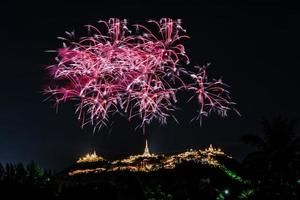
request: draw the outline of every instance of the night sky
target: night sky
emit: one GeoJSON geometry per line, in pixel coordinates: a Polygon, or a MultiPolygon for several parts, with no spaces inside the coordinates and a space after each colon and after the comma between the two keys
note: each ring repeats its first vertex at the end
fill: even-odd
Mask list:
{"type": "Polygon", "coordinates": [[[240,117],[231,111],[228,118],[223,118],[213,115],[203,120],[202,127],[196,122],[190,124],[190,119],[196,115],[195,106],[182,100],[179,104],[180,109],[174,114],[179,118],[180,126],[172,121],[162,127],[155,123],[146,128],[151,151],[168,153],[194,148],[203,148],[211,144],[222,149],[237,159],[242,159],[250,149],[238,141],[242,134],[259,132],[260,122],[263,118],[270,118],[281,113],[291,118],[299,119],[299,88],[300,56],[299,52],[300,22],[300,11],[299,7],[278,1],[255,1],[251,3],[234,3],[222,2],[196,4],[185,1],[150,1],[146,3],[139,3],[132,1],[120,3],[114,1],[103,3],[95,3],[84,1],[77,3],[59,3],[54,1],[35,3],[0,3],[1,68],[0,129],[0,162],[27,162],[34,159],[44,167],[61,169],[70,165],[79,157],[94,150],[99,154],[110,156],[142,152],[144,147],[144,137],[141,131],[134,131],[135,126],[121,117],[115,118],[112,126],[94,134],[91,127],[81,129],[74,112],[74,104],[62,104],[57,114],[50,101],[44,101],[46,97],[41,92],[49,80],[45,66],[54,63],[55,54],[45,52],[45,50],[54,50],[62,46],[57,36],[65,36],[64,32],[75,30],[76,34],[83,36],[86,24],[95,24],[100,19],[107,19],[112,17],[127,18],[130,24],[143,23],[148,19],[158,19],[162,17],[180,18],[191,37],[185,44],[193,64],[201,65],[212,63],[208,70],[209,76],[217,78],[222,77],[225,83],[231,86],[230,91],[233,100],[238,103],[237,108],[243,116],[240,117]]]}

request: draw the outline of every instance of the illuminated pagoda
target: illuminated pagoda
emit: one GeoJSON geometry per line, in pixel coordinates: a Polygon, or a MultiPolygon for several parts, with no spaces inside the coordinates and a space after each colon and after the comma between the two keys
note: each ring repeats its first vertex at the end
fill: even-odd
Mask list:
{"type": "Polygon", "coordinates": [[[98,173],[117,171],[147,172],[156,171],[163,169],[171,170],[175,168],[180,164],[188,162],[217,168],[221,166],[217,158],[218,156],[225,157],[229,159],[233,158],[227,155],[219,148],[215,148],[211,145],[203,150],[190,150],[183,152],[170,155],[163,155],[151,154],[149,150],[148,141],[146,140],[143,154],[136,155],[132,155],[128,157],[111,161],[107,160],[96,154],[96,152],[87,155],[81,158],[77,161],[78,167],[72,169],[69,173],[70,177],[71,176],[79,174],[98,173]]]}
{"type": "Polygon", "coordinates": [[[91,153],[86,154],[85,156],[78,159],[77,162],[78,163],[93,162],[103,161],[104,159],[100,156],[97,155],[95,151],[94,152],[90,154],[91,153]]]}
{"type": "MultiPolygon", "coordinates": [[[[117,159],[106,159],[99,156],[94,152],[80,158],[77,163],[66,169],[60,178],[67,184],[74,184],[74,181],[77,185],[94,184],[102,184],[107,181],[110,184],[117,183],[111,186],[119,188],[125,179],[129,181],[136,180],[138,181],[143,180],[146,185],[148,180],[151,184],[156,183],[168,185],[173,184],[173,181],[176,180],[175,187],[178,181],[199,180],[198,184],[214,184],[222,189],[215,190],[219,193],[216,199],[226,199],[220,197],[228,196],[229,188],[237,187],[237,190],[243,190],[239,193],[240,199],[244,199],[245,194],[250,196],[254,193],[252,189],[243,189],[251,186],[250,181],[242,177],[239,173],[234,171],[236,169],[236,162],[229,156],[224,153],[220,148],[216,148],[211,145],[203,150],[198,149],[194,150],[192,149],[181,152],[175,152],[171,154],[154,154],[149,151],[148,141],[145,141],[145,146],[144,151],[139,154],[117,159]]],[[[135,181],[132,182],[135,188],[135,181]]]]}
{"type": "Polygon", "coordinates": [[[146,138],[145,148],[143,153],[142,156],[147,157],[151,156],[148,145],[147,139],[146,138]]]}

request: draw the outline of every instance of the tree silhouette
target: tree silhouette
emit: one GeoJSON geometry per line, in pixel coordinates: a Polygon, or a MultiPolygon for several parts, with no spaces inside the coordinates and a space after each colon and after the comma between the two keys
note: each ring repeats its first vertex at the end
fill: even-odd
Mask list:
{"type": "Polygon", "coordinates": [[[300,137],[295,134],[295,129],[296,121],[287,119],[286,117],[278,116],[269,121],[265,119],[262,123],[263,137],[255,134],[247,134],[241,137],[241,141],[256,148],[256,150],[246,156],[243,162],[244,165],[256,182],[257,190],[259,195],[270,196],[274,199],[280,199],[285,198],[292,199],[296,199],[297,182],[297,178],[299,178],[300,164],[300,137]]]}
{"type": "Polygon", "coordinates": [[[0,162],[0,181],[2,181],[4,177],[5,173],[5,170],[2,164],[0,162]]]}
{"type": "Polygon", "coordinates": [[[33,181],[37,180],[43,176],[44,172],[42,168],[36,163],[33,161],[31,161],[27,166],[27,171],[29,178],[30,179],[35,180],[33,181]]]}
{"type": "Polygon", "coordinates": [[[20,183],[23,183],[25,181],[27,173],[23,164],[21,163],[20,163],[16,166],[15,171],[16,169],[15,175],[16,173],[16,181],[20,183]]]}

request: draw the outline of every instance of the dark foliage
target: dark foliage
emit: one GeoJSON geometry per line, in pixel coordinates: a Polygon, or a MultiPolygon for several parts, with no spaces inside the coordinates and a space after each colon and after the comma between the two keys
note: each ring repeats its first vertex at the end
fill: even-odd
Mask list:
{"type": "Polygon", "coordinates": [[[64,173],[59,173],[54,175],[52,171],[45,171],[32,162],[25,167],[21,164],[16,165],[8,164],[6,168],[0,167],[1,175],[1,187],[2,193],[11,197],[34,197],[46,199],[55,199],[82,198],[99,197],[99,199],[128,199],[132,200],[155,199],[165,200],[198,199],[200,197],[204,199],[223,199],[219,197],[227,196],[227,199],[238,199],[242,191],[248,188],[248,185],[242,184],[230,177],[219,168],[187,162],[181,164],[173,170],[161,170],[153,172],[141,172],[119,171],[95,174],[83,174],[71,177],[64,173]],[[223,192],[226,190],[230,191],[230,195],[223,192]]]}
{"type": "Polygon", "coordinates": [[[96,197],[100,199],[124,200],[160,200],[203,199],[207,200],[242,199],[254,200],[265,199],[277,200],[282,199],[293,200],[300,199],[300,139],[295,132],[295,122],[280,116],[270,121],[263,121],[263,135],[251,134],[242,136],[242,141],[255,147],[255,151],[246,156],[242,164],[225,156],[216,157],[220,165],[216,167],[204,164],[187,161],[179,164],[173,169],[168,170],[162,168],[157,171],[147,172],[114,171],[102,173],[92,173],[69,176],[68,172],[73,169],[89,169],[101,166],[110,167],[110,163],[105,161],[90,163],[75,164],[60,173],[56,173],[50,170],[44,170],[35,163],[31,162],[25,166],[21,164],[12,164],[0,165],[0,191],[2,196],[13,198],[65,199],[74,198],[87,198],[96,197]]]}
{"type": "Polygon", "coordinates": [[[244,159],[243,164],[249,177],[253,180],[253,187],[256,188],[256,199],[300,199],[300,193],[299,195],[300,188],[297,182],[300,178],[300,136],[297,136],[295,132],[295,127],[296,121],[287,119],[282,116],[276,116],[272,121],[263,120],[262,125],[263,135],[251,134],[244,135],[241,139],[241,141],[254,147],[257,150],[251,153],[244,159]]]}

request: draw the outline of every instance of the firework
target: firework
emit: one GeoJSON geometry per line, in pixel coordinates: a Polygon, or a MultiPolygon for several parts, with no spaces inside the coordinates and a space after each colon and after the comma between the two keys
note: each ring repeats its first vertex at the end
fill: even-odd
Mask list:
{"type": "Polygon", "coordinates": [[[192,90],[197,98],[200,106],[199,116],[207,116],[210,112],[215,111],[222,116],[226,116],[227,111],[233,109],[229,96],[221,80],[214,80],[208,83],[205,66],[196,73],[181,67],[190,63],[181,40],[190,38],[186,35],[186,30],[182,28],[181,21],[164,18],[158,21],[151,20],[147,22],[151,28],[138,24],[133,25],[134,33],[128,26],[126,21],[112,18],[107,21],[99,21],[99,28],[90,25],[86,26],[90,35],[75,41],[73,33],[66,32],[69,38],[61,38],[64,42],[64,46],[57,51],[56,64],[49,66],[54,82],[44,91],[55,99],[55,105],[71,100],[78,102],[76,111],[83,125],[90,123],[96,127],[106,125],[112,115],[116,113],[126,114],[129,120],[133,118],[140,118],[142,127],[155,119],[164,124],[169,116],[173,116],[172,111],[176,109],[176,92],[181,89],[192,90]],[[190,81],[183,81],[182,76],[188,76],[190,81]]]}

